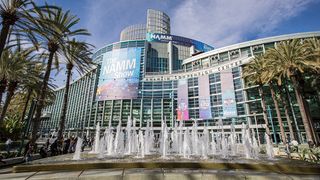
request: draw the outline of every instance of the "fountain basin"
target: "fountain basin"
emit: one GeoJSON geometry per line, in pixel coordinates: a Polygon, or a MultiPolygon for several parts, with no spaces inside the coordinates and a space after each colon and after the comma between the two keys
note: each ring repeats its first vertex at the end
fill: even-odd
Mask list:
{"type": "Polygon", "coordinates": [[[241,163],[231,163],[229,162],[225,163],[203,162],[119,162],[121,163],[113,162],[101,162],[85,163],[78,162],[77,164],[59,163],[51,164],[25,165],[13,166],[13,172],[23,172],[46,171],[78,171],[92,169],[113,169],[120,168],[127,169],[138,168],[153,169],[157,168],[182,169],[200,169],[223,170],[247,170],[263,172],[268,172],[290,174],[320,174],[320,166],[312,166],[310,165],[306,166],[290,164],[265,164],[259,163],[255,164],[241,163]]]}
{"type": "Polygon", "coordinates": [[[268,160],[267,157],[261,157],[258,159],[248,159],[237,157],[230,157],[226,159],[222,159],[217,157],[209,157],[209,159],[200,159],[197,157],[193,157],[186,159],[179,157],[169,156],[165,159],[163,159],[159,156],[149,155],[144,158],[140,158],[133,156],[124,155],[116,158],[115,157],[107,156],[101,159],[96,158],[94,154],[84,153],[82,155],[82,160],[78,161],[72,160],[72,154],[52,157],[34,161],[30,164],[20,165],[13,167],[13,172],[23,172],[46,171],[78,171],[98,169],[142,169],[157,169],[161,168],[172,169],[192,169],[215,170],[245,170],[270,173],[299,174],[320,174],[320,165],[297,160],[291,160],[284,158],[277,158],[273,160],[268,160]]]}

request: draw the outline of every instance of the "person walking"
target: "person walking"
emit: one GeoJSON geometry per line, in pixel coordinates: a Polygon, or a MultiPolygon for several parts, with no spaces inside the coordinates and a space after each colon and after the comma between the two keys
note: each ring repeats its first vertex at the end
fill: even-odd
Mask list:
{"type": "Polygon", "coordinates": [[[29,144],[29,148],[27,150],[24,158],[25,158],[26,163],[30,163],[28,162],[32,161],[32,155],[34,148],[35,147],[31,144],[29,144]]]}
{"type": "Polygon", "coordinates": [[[12,141],[9,137],[6,142],[5,142],[8,155],[10,153],[11,143],[12,145],[12,141]]]}

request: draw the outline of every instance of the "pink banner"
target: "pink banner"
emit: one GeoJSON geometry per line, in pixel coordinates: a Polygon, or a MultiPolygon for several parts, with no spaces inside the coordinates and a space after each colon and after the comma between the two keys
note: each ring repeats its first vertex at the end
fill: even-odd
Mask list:
{"type": "Polygon", "coordinates": [[[177,120],[187,120],[189,119],[188,102],[188,86],[187,79],[180,79],[178,82],[178,87],[177,91],[178,95],[177,114],[177,120]]]}

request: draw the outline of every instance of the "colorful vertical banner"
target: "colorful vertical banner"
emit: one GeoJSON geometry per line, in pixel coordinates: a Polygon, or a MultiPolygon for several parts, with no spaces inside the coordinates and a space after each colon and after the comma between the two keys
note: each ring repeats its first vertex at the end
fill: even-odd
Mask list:
{"type": "Polygon", "coordinates": [[[199,76],[198,81],[199,79],[199,118],[202,119],[208,119],[212,118],[210,102],[210,91],[209,80],[209,76],[207,75],[203,75],[205,76],[199,76]]]}
{"type": "Polygon", "coordinates": [[[188,84],[187,79],[182,79],[178,80],[178,87],[177,91],[178,95],[177,113],[177,120],[187,120],[189,119],[188,102],[188,84]]]}
{"type": "Polygon", "coordinates": [[[226,118],[236,117],[237,115],[237,109],[235,97],[234,87],[232,70],[230,69],[222,72],[221,73],[221,84],[222,98],[223,112],[223,116],[226,118]]]}
{"type": "Polygon", "coordinates": [[[124,48],[122,49],[118,49],[108,52],[103,55],[103,61],[101,67],[98,85],[97,92],[97,97],[96,95],[97,100],[123,99],[130,99],[137,98],[138,94],[139,81],[140,73],[140,61],[142,48],[124,48]]]}

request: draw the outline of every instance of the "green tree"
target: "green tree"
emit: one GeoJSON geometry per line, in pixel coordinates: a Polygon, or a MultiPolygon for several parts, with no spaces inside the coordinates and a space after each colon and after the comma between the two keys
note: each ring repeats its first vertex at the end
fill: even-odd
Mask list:
{"type": "Polygon", "coordinates": [[[319,69],[320,63],[320,40],[316,38],[310,38],[305,41],[305,47],[308,51],[309,53],[308,58],[311,62],[309,63],[316,68],[310,69],[312,71],[308,71],[308,75],[309,75],[311,80],[310,85],[316,92],[317,94],[318,101],[320,104],[320,67],[319,69]]]}
{"type": "Polygon", "coordinates": [[[47,92],[49,79],[54,59],[57,66],[59,64],[58,57],[64,55],[64,50],[68,41],[70,37],[81,35],[89,35],[86,29],[75,29],[76,24],[81,20],[75,16],[71,15],[69,11],[65,12],[60,8],[52,10],[48,9],[44,10],[37,8],[36,7],[31,15],[34,19],[34,20],[30,27],[32,41],[37,44],[46,51],[49,55],[46,64],[46,68],[40,93],[37,99],[37,105],[35,117],[33,123],[32,132],[32,136],[31,143],[35,142],[40,123],[41,116],[42,110],[44,106],[44,102],[47,92]]]}
{"type": "Polygon", "coordinates": [[[0,57],[1,57],[10,33],[10,29],[17,30],[23,30],[25,33],[27,28],[26,28],[30,22],[30,17],[27,15],[33,8],[34,3],[30,0],[1,0],[0,5],[0,15],[2,19],[1,25],[2,23],[2,25],[0,37],[0,57]]]}
{"type": "Polygon", "coordinates": [[[262,72],[262,75],[264,83],[268,84],[270,88],[271,96],[274,103],[275,108],[280,129],[282,142],[288,146],[284,128],[283,125],[284,125],[282,120],[281,113],[278,100],[278,95],[280,99],[280,100],[284,107],[286,117],[290,133],[290,137],[293,141],[295,139],[291,122],[291,119],[289,113],[289,108],[286,101],[283,97],[281,88],[282,82],[281,76],[280,78],[279,76],[279,72],[277,61],[273,61],[273,59],[269,59],[268,56],[268,52],[270,51],[267,51],[264,55],[264,61],[267,63],[265,71],[262,72]],[[275,88],[277,88],[278,92],[277,94],[277,92],[275,88]]]}
{"type": "Polygon", "coordinates": [[[58,139],[64,138],[63,137],[63,132],[65,128],[65,123],[68,104],[69,89],[72,72],[73,68],[76,68],[80,74],[83,73],[90,68],[91,63],[92,65],[91,58],[91,48],[92,46],[84,42],[79,42],[73,39],[73,40],[68,42],[66,49],[65,58],[67,62],[66,67],[66,71],[67,77],[65,87],[64,97],[62,106],[62,110],[60,118],[58,134],[58,139]]]}
{"type": "Polygon", "coordinates": [[[279,73],[279,78],[284,79],[289,78],[293,85],[296,97],[298,103],[302,118],[308,141],[315,143],[315,138],[313,135],[314,130],[312,126],[312,122],[307,104],[306,103],[305,98],[303,94],[303,82],[302,75],[306,69],[315,69],[312,63],[313,62],[308,59],[309,53],[300,39],[294,39],[292,40],[284,41],[277,43],[277,47],[269,50],[268,55],[268,59],[272,59],[277,65],[277,70],[279,73]]]}
{"type": "Polygon", "coordinates": [[[8,53],[4,53],[2,57],[3,59],[1,62],[0,71],[3,75],[2,79],[5,79],[8,83],[8,88],[5,102],[2,108],[1,114],[0,117],[0,122],[1,124],[6,114],[7,109],[10,103],[13,96],[19,85],[23,84],[24,82],[31,81],[35,78],[36,74],[33,71],[34,67],[37,63],[38,62],[34,61],[35,54],[33,56],[34,48],[30,48],[23,50],[19,50],[18,48],[13,52],[7,49],[8,53]]]}
{"type": "Polygon", "coordinates": [[[6,51],[5,51],[1,57],[0,70],[0,102],[2,102],[2,97],[5,92],[5,91],[7,87],[7,77],[9,77],[11,73],[10,69],[8,67],[10,61],[11,55],[10,51],[8,50],[6,51]]]}
{"type": "Polygon", "coordinates": [[[258,87],[259,94],[261,98],[261,104],[263,112],[263,118],[265,122],[266,130],[266,132],[270,139],[270,133],[269,124],[268,120],[266,107],[265,96],[263,88],[264,82],[262,77],[262,73],[266,68],[266,64],[264,60],[262,55],[257,55],[247,64],[243,67],[242,77],[243,77],[247,85],[257,85],[258,87]]]}
{"type": "Polygon", "coordinates": [[[20,115],[18,114],[11,114],[7,116],[6,117],[4,121],[4,125],[2,130],[5,132],[3,133],[5,137],[9,137],[14,140],[20,139],[19,138],[24,125],[24,122],[20,121],[20,115]]]}

